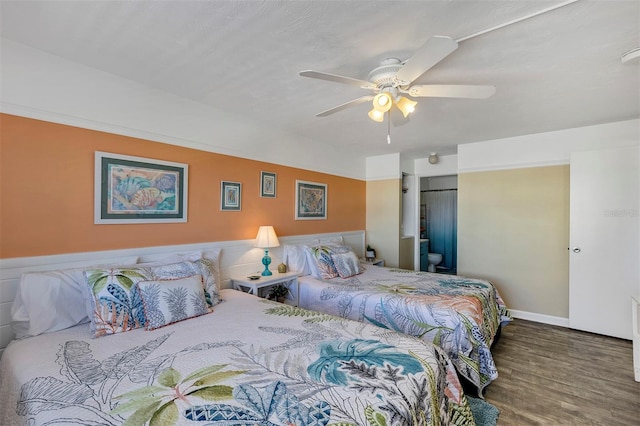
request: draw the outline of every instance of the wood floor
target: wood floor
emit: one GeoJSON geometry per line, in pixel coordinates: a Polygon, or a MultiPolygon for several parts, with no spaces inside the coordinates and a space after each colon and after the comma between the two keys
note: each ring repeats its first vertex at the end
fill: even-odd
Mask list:
{"type": "Polygon", "coordinates": [[[632,342],[624,340],[538,323],[516,319],[503,329],[501,338],[492,351],[498,368],[499,377],[485,389],[485,399],[501,410],[497,426],[544,425],[604,425],[608,426],[625,425],[640,426],[640,383],[633,381],[632,342]]]}

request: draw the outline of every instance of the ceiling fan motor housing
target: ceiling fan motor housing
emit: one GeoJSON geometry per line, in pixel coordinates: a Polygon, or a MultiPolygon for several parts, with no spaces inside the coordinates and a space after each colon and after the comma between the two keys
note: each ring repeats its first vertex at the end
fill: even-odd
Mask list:
{"type": "Polygon", "coordinates": [[[368,76],[368,80],[376,84],[378,89],[382,89],[386,87],[394,87],[396,83],[395,77],[397,73],[402,67],[403,65],[399,59],[395,58],[390,58],[383,61],[380,66],[371,71],[368,76]]]}

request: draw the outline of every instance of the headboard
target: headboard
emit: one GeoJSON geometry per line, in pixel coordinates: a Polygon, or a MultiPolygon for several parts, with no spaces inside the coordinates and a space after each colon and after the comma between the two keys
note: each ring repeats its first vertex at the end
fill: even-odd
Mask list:
{"type": "MultiPolygon", "coordinates": [[[[81,267],[105,263],[125,257],[138,256],[139,262],[146,262],[161,259],[170,254],[183,253],[217,247],[222,248],[220,259],[222,288],[229,288],[229,276],[246,275],[261,272],[263,268],[261,261],[265,251],[254,246],[254,240],[239,240],[232,241],[166,246],[54,255],[18,258],[0,259],[0,356],[7,345],[15,337],[11,327],[11,306],[15,296],[21,274],[27,272],[81,267]]],[[[282,262],[283,246],[289,244],[313,244],[319,239],[325,239],[342,236],[345,244],[350,246],[359,257],[364,257],[365,231],[359,231],[279,237],[281,246],[268,250],[272,258],[271,269],[276,269],[278,264],[282,262]]]]}

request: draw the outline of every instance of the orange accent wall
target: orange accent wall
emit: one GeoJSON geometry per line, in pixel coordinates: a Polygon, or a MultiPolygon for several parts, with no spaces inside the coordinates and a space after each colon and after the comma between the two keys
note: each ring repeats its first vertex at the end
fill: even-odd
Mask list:
{"type": "Polygon", "coordinates": [[[366,188],[364,181],[192,149],[167,144],[4,114],[0,114],[0,258],[6,258],[218,241],[254,239],[259,225],[273,225],[279,236],[359,230],[365,229],[366,188]],[[188,223],[94,225],[94,151],[100,151],[189,164],[188,223]],[[295,183],[297,179],[328,184],[327,220],[295,221],[295,183]],[[220,184],[222,180],[242,182],[242,210],[238,212],[220,212],[220,184]],[[260,196],[260,171],[277,172],[277,198],[264,198],[260,196]]]}

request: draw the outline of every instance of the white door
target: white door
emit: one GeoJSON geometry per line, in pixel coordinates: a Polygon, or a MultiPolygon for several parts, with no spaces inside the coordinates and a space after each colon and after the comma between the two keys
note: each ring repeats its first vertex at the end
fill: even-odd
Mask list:
{"type": "Polygon", "coordinates": [[[632,339],[631,296],[638,296],[640,292],[640,212],[639,208],[640,176],[640,151],[638,147],[572,153],[570,163],[570,265],[569,326],[573,328],[626,339],[632,339]]]}

